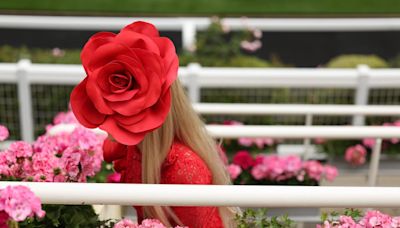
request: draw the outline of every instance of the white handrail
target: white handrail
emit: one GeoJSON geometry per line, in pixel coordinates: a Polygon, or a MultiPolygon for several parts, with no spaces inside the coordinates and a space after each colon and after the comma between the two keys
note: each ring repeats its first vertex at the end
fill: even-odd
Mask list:
{"type": "Polygon", "coordinates": [[[281,138],[294,139],[314,138],[337,139],[353,139],[376,138],[390,139],[391,138],[400,138],[400,127],[389,127],[357,126],[277,126],[271,125],[267,126],[263,125],[258,126],[252,125],[246,125],[242,126],[238,125],[233,126],[213,125],[208,125],[207,129],[212,136],[218,138],[225,138],[256,137],[267,137],[279,139],[281,138]]]}
{"type": "Polygon", "coordinates": [[[0,182],[0,188],[10,185],[23,185],[27,186],[46,204],[101,204],[124,205],[157,205],[180,206],[230,206],[253,207],[336,207],[340,208],[351,207],[363,208],[370,207],[382,207],[387,208],[400,206],[400,188],[390,187],[315,187],[293,186],[261,186],[231,185],[173,185],[161,184],[157,185],[151,184],[110,184],[88,183],[55,183],[21,182],[0,182]]]}
{"type": "MultiPolygon", "coordinates": [[[[359,71],[356,69],[349,69],[309,68],[246,68],[224,67],[200,67],[196,76],[196,81],[199,87],[212,88],[279,88],[283,87],[302,88],[356,88],[358,83],[359,71]]],[[[33,84],[76,84],[84,78],[85,73],[81,65],[65,64],[32,64],[28,70],[27,68],[28,80],[33,84]]],[[[400,69],[369,69],[368,84],[369,88],[400,88],[400,69]]],[[[17,82],[16,73],[18,69],[17,63],[0,63],[0,82],[17,82]]],[[[187,85],[190,79],[188,67],[180,67],[178,74],[184,84],[187,85]]]]}
{"type": "MultiPolygon", "coordinates": [[[[261,126],[253,125],[207,125],[206,128],[213,137],[218,138],[225,138],[256,137],[262,137],[295,139],[314,138],[337,139],[353,139],[376,138],[388,139],[395,138],[400,138],[400,127],[374,126],[291,126],[259,125],[261,126]]],[[[74,124],[59,124],[50,129],[49,134],[57,134],[61,132],[71,132],[77,126],[74,124]]],[[[100,134],[106,134],[105,132],[99,129],[94,129],[94,131],[100,134]]]]}
{"type": "Polygon", "coordinates": [[[225,103],[196,103],[192,105],[196,111],[201,114],[212,115],[305,115],[309,114],[314,115],[329,115],[331,116],[336,115],[340,116],[347,115],[354,115],[359,114],[363,115],[384,116],[389,116],[400,115],[400,106],[396,105],[366,105],[362,106],[352,105],[320,105],[298,104],[250,104],[246,103],[242,104],[234,103],[235,104],[225,103]]]}
{"type": "MultiPolygon", "coordinates": [[[[134,21],[143,20],[155,24],[159,30],[181,31],[185,24],[190,23],[200,30],[205,29],[211,22],[211,18],[197,17],[112,17],[68,16],[34,16],[12,15],[0,15],[0,27],[5,28],[51,29],[89,30],[119,30],[124,26],[134,21]]],[[[233,30],[243,29],[247,27],[256,28],[266,31],[396,31],[400,30],[400,18],[223,18],[222,23],[233,30]]]]}

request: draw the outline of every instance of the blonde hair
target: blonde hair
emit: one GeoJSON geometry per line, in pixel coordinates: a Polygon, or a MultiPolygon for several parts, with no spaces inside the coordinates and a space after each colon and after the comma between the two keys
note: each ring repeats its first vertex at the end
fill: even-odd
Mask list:
{"type": "MultiPolygon", "coordinates": [[[[170,113],[161,127],[154,131],[147,134],[143,141],[139,144],[139,148],[142,152],[142,179],[143,183],[154,184],[159,184],[161,177],[161,166],[172,146],[174,139],[177,139],[192,150],[199,155],[211,171],[212,175],[212,184],[221,185],[230,184],[230,179],[222,160],[218,153],[216,144],[213,140],[207,133],[202,121],[192,107],[178,79],[171,87],[172,101],[170,113]]],[[[167,226],[171,226],[170,221],[171,219],[178,224],[183,225],[177,217],[169,207],[153,206],[144,207],[144,216],[150,218],[157,218],[167,226]]],[[[234,214],[238,211],[236,208],[220,207],[219,213],[224,223],[225,227],[234,227],[234,214]]]]}

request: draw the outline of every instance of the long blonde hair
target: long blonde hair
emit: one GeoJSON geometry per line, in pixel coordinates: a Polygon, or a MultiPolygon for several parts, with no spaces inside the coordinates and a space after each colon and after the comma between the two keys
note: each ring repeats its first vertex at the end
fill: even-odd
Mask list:
{"type": "MultiPolygon", "coordinates": [[[[143,183],[154,184],[159,184],[161,177],[161,167],[172,146],[174,139],[177,139],[198,154],[203,160],[211,171],[213,183],[211,184],[222,185],[230,184],[230,179],[222,160],[218,153],[216,144],[213,140],[207,133],[202,121],[191,105],[178,79],[171,87],[172,99],[171,110],[163,125],[155,131],[147,134],[143,141],[139,144],[139,148],[142,152],[142,179],[143,183]]],[[[171,226],[170,221],[171,219],[178,224],[183,225],[169,207],[153,206],[146,206],[144,209],[144,217],[157,218],[166,225],[171,226]]],[[[234,215],[237,211],[237,208],[219,207],[220,215],[224,223],[225,227],[234,227],[234,215]]]]}

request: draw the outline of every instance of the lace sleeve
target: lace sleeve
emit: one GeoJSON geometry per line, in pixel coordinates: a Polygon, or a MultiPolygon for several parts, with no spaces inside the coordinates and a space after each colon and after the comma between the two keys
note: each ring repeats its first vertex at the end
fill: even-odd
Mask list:
{"type": "MultiPolygon", "coordinates": [[[[212,184],[212,176],[211,172],[203,160],[195,153],[185,146],[178,145],[173,147],[164,164],[162,175],[162,183],[167,184],[212,184]]],[[[222,228],[223,224],[217,207],[171,207],[172,209],[184,225],[193,228],[222,228]]]]}

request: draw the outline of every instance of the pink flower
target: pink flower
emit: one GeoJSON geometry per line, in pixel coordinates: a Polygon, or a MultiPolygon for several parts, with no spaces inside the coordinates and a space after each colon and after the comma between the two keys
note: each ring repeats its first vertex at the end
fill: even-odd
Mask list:
{"type": "Polygon", "coordinates": [[[385,227],[390,228],[391,226],[392,220],[390,216],[382,213],[379,211],[368,211],[364,216],[360,222],[359,221],[360,225],[361,225],[366,228],[376,228],[378,227],[387,228],[385,227]]]}
{"type": "Polygon", "coordinates": [[[324,169],[320,162],[311,160],[312,161],[305,161],[303,165],[308,176],[313,179],[317,181],[318,181],[321,179],[324,169]]]}
{"type": "Polygon", "coordinates": [[[61,112],[56,115],[53,120],[53,122],[55,125],[60,124],[71,124],[69,123],[79,124],[75,116],[72,111],[67,111],[69,112],[61,112]]]}
{"type": "Polygon", "coordinates": [[[246,40],[242,40],[240,44],[241,48],[245,50],[250,52],[254,52],[261,48],[262,46],[262,44],[260,40],[255,40],[251,42],[246,40]]]}
{"type": "Polygon", "coordinates": [[[139,225],[139,228],[166,228],[159,220],[155,219],[146,219],[142,221],[141,225],[139,225]]]}
{"type": "Polygon", "coordinates": [[[10,146],[8,150],[9,152],[14,154],[17,158],[26,157],[31,157],[33,152],[32,150],[32,146],[30,144],[23,141],[16,141],[18,142],[13,142],[10,146]]]}
{"type": "Polygon", "coordinates": [[[343,215],[339,217],[339,220],[341,224],[346,224],[347,227],[352,227],[356,225],[356,223],[353,219],[352,217],[348,216],[343,216],[343,215]]]}
{"type": "Polygon", "coordinates": [[[261,164],[254,166],[251,171],[251,175],[252,175],[254,179],[259,180],[264,179],[266,176],[266,170],[267,172],[266,166],[262,165],[264,164],[261,164]]]}
{"type": "Polygon", "coordinates": [[[358,145],[351,147],[347,148],[346,152],[345,153],[345,160],[351,164],[351,165],[358,166],[363,164],[366,162],[366,158],[367,152],[365,148],[362,145],[358,144],[358,145]]]}
{"type": "Polygon", "coordinates": [[[120,183],[121,179],[121,174],[116,172],[113,173],[108,175],[107,178],[107,183],[120,183]]]}
{"type": "Polygon", "coordinates": [[[369,148],[373,148],[375,145],[375,141],[377,141],[373,138],[365,138],[364,140],[363,138],[362,144],[365,146],[369,148]]]}
{"type": "Polygon", "coordinates": [[[9,132],[7,128],[8,127],[6,127],[2,125],[0,125],[0,141],[2,141],[6,140],[9,136],[9,132]]]}
{"type": "Polygon", "coordinates": [[[337,177],[338,173],[338,171],[336,167],[329,165],[325,165],[324,169],[324,173],[325,177],[328,181],[332,181],[337,177]]]}
{"type": "Polygon", "coordinates": [[[0,211],[0,228],[8,228],[7,222],[9,219],[10,218],[8,214],[4,211],[0,211]]]}
{"type": "Polygon", "coordinates": [[[238,151],[233,158],[233,164],[239,165],[241,168],[245,170],[253,166],[254,164],[254,160],[248,151],[242,150],[243,151],[238,151]]]}
{"type": "Polygon", "coordinates": [[[253,143],[253,139],[251,138],[241,137],[243,138],[239,138],[238,141],[239,145],[247,147],[250,147],[253,143]]]}
{"type": "Polygon", "coordinates": [[[315,144],[319,144],[320,145],[326,143],[326,139],[322,138],[315,138],[314,141],[315,144]]]}
{"type": "Polygon", "coordinates": [[[235,180],[242,172],[242,171],[241,167],[235,164],[230,164],[228,167],[228,171],[232,180],[235,180]]]}
{"type": "Polygon", "coordinates": [[[400,217],[394,217],[392,218],[391,227],[394,228],[400,228],[400,217]]]}
{"type": "Polygon", "coordinates": [[[113,226],[113,228],[137,228],[140,226],[136,223],[135,223],[129,219],[124,219],[120,221],[113,226]]]}
{"type": "Polygon", "coordinates": [[[33,192],[28,188],[24,186],[8,186],[4,189],[0,190],[0,210],[5,212],[15,221],[23,221],[28,217],[32,217],[35,215],[40,218],[44,216],[45,212],[41,208],[41,203],[39,198],[35,196],[33,192]]]}
{"type": "Polygon", "coordinates": [[[294,155],[290,155],[282,158],[283,159],[286,171],[287,172],[295,174],[296,173],[301,170],[302,166],[302,161],[299,156],[294,155]]]}

